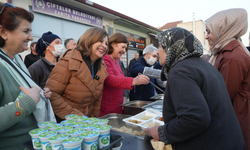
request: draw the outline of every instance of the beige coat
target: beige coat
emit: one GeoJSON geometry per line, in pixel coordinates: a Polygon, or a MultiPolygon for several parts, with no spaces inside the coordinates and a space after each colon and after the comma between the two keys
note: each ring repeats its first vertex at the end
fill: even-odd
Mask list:
{"type": "Polygon", "coordinates": [[[88,116],[95,117],[99,117],[99,112],[101,103],[103,87],[104,81],[108,74],[106,70],[106,66],[102,60],[101,66],[96,75],[100,76],[99,80],[93,79],[90,71],[88,67],[82,57],[80,51],[76,50],[68,50],[60,59],[52,71],[48,79],[45,87],[49,87],[52,92],[52,95],[50,99],[54,111],[57,116],[62,119],[65,119],[65,116],[71,114],[75,114],[88,116]]]}

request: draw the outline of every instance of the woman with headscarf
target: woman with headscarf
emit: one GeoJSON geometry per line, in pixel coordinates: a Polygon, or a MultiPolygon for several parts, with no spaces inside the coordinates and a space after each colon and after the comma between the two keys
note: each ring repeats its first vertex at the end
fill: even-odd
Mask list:
{"type": "Polygon", "coordinates": [[[163,66],[162,71],[162,80],[167,80],[168,82],[166,87],[163,105],[163,117],[165,125],[145,129],[155,140],[160,140],[167,144],[172,144],[174,150],[180,150],[241,150],[245,149],[245,145],[238,121],[235,115],[225,84],[221,75],[215,68],[200,57],[202,55],[203,51],[202,45],[194,35],[188,31],[182,28],[172,28],[159,34],[158,33],[159,46],[158,50],[160,58],[160,62],[163,66]]]}
{"type": "Polygon", "coordinates": [[[206,27],[207,33],[206,38],[212,47],[212,56],[209,61],[222,75],[226,84],[228,92],[238,120],[239,121],[247,149],[250,149],[250,85],[250,56],[249,52],[246,48],[241,42],[240,37],[247,32],[248,23],[247,18],[247,14],[246,10],[242,9],[228,9],[217,13],[208,19],[206,21],[206,27]]]}
{"type": "Polygon", "coordinates": [[[60,38],[56,35],[49,31],[49,32],[44,33],[41,38],[37,41],[36,50],[36,51],[42,58],[31,65],[28,69],[31,75],[33,80],[42,88],[44,87],[48,78],[50,74],[57,62],[57,58],[62,54],[63,50],[63,46],[60,38]]]}
{"type": "Polygon", "coordinates": [[[28,71],[25,65],[19,56],[18,53],[22,52],[28,49],[28,42],[33,40],[31,33],[31,24],[34,18],[34,15],[26,10],[8,3],[0,3],[0,71],[0,119],[0,150],[18,150],[26,148],[23,143],[31,140],[29,133],[29,131],[39,127],[37,124],[46,121],[56,121],[49,100],[45,99],[50,97],[51,93],[48,88],[43,91],[42,92],[38,85],[31,79],[28,71]]]}

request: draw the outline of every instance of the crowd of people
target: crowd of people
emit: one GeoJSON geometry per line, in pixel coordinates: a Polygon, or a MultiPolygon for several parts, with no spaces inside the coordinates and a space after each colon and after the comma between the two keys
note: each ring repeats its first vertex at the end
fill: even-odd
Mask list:
{"type": "Polygon", "coordinates": [[[250,97],[250,54],[239,38],[246,33],[248,24],[246,9],[230,9],[218,12],[206,20],[207,39],[211,50],[212,56],[203,56],[203,48],[199,40],[190,32],[185,29],[177,27],[169,29],[158,34],[158,48],[150,44],[143,50],[141,58],[137,52],[134,59],[130,62],[127,75],[120,59],[122,55],[128,51],[129,42],[126,36],[119,32],[109,35],[103,28],[93,27],[84,32],[77,42],[72,38],[66,39],[63,46],[61,37],[49,31],[45,32],[39,40],[30,44],[31,53],[22,61],[19,53],[28,49],[28,42],[33,41],[31,24],[34,19],[34,15],[26,10],[8,3],[0,3],[0,11],[0,112],[1,116],[0,127],[0,149],[12,150],[25,148],[23,143],[30,140],[29,131],[36,128],[38,123],[46,121],[60,122],[65,119],[65,115],[74,114],[92,117],[100,117],[112,113],[122,113],[121,105],[124,101],[124,91],[128,91],[129,100],[148,100],[157,93],[164,93],[162,114],[165,124],[161,126],[156,126],[145,130],[150,136],[167,144],[172,144],[174,150],[202,150],[206,149],[237,150],[250,149],[250,97]],[[162,90],[158,91],[152,84],[161,85],[162,90]]]}

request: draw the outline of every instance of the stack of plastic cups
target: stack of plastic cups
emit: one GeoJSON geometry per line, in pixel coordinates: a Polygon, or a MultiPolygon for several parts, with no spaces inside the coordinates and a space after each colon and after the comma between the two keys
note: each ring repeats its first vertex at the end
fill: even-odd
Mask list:
{"type": "Polygon", "coordinates": [[[101,149],[109,145],[110,143],[110,132],[111,126],[107,125],[104,125],[96,127],[96,129],[100,134],[98,140],[99,149],[101,149]]]}
{"type": "Polygon", "coordinates": [[[80,135],[82,138],[83,139],[82,146],[84,150],[97,150],[98,148],[98,142],[99,132],[97,131],[84,131],[86,132],[82,132],[80,135]]]}
{"type": "Polygon", "coordinates": [[[32,138],[32,144],[34,149],[42,149],[41,142],[38,136],[40,136],[38,135],[48,131],[46,128],[39,128],[37,129],[31,130],[29,133],[32,138]]]}
{"type": "Polygon", "coordinates": [[[40,136],[38,136],[41,141],[42,145],[42,150],[46,150],[51,149],[51,145],[49,141],[49,138],[55,135],[57,135],[57,132],[55,131],[49,131],[45,132],[41,134],[38,135],[40,136]]]}
{"type": "Polygon", "coordinates": [[[81,150],[81,144],[83,139],[79,137],[69,137],[65,139],[62,141],[62,142],[64,149],[65,150],[81,150]]]}
{"type": "Polygon", "coordinates": [[[66,139],[67,137],[68,139],[68,135],[66,134],[58,134],[49,138],[49,142],[51,143],[52,150],[62,150],[63,149],[62,140],[66,139]]]}

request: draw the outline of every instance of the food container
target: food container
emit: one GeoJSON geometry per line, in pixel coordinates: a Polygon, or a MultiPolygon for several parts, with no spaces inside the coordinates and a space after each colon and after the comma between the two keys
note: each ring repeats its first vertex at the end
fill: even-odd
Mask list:
{"type": "Polygon", "coordinates": [[[41,134],[48,131],[48,129],[44,128],[36,128],[38,129],[34,129],[29,132],[30,135],[32,139],[32,144],[34,149],[41,149],[42,148],[41,144],[41,140],[39,138],[39,134],[41,134]]]}
{"type": "Polygon", "coordinates": [[[66,134],[67,132],[68,131],[74,128],[70,126],[62,126],[58,128],[55,130],[59,133],[57,134],[66,134]]]}
{"type": "Polygon", "coordinates": [[[79,128],[85,124],[87,123],[85,122],[75,122],[70,125],[70,126],[74,128],[79,128]]]}
{"type": "Polygon", "coordinates": [[[65,150],[81,150],[81,148],[82,138],[78,137],[69,137],[65,139],[62,141],[62,142],[64,149],[65,150]]]}
{"type": "Polygon", "coordinates": [[[65,126],[70,126],[72,123],[77,122],[73,119],[71,120],[65,120],[60,123],[61,124],[65,126]]]}
{"type": "Polygon", "coordinates": [[[86,116],[78,116],[77,119],[78,122],[81,122],[85,119],[89,117],[86,116]]]}
{"type": "Polygon", "coordinates": [[[72,129],[68,131],[67,130],[67,134],[71,137],[76,137],[80,135],[80,133],[81,133],[86,130],[79,128],[75,128],[77,129],[72,129]]]}
{"type": "Polygon", "coordinates": [[[97,150],[98,148],[98,138],[100,133],[97,131],[86,131],[84,132],[83,132],[80,134],[83,139],[83,149],[86,150],[97,150]]]}
{"type": "Polygon", "coordinates": [[[145,110],[143,107],[144,106],[149,104],[153,102],[149,101],[141,101],[137,100],[135,101],[131,101],[127,103],[121,105],[123,108],[123,113],[126,114],[131,115],[135,115],[145,110]]]}
{"type": "Polygon", "coordinates": [[[122,142],[119,142],[117,145],[113,146],[111,150],[121,150],[121,148],[123,144],[122,142]]]}
{"type": "Polygon", "coordinates": [[[63,126],[62,124],[50,124],[52,125],[48,125],[47,128],[49,131],[56,131],[56,129],[63,126]]]}
{"type": "Polygon", "coordinates": [[[100,134],[98,140],[98,148],[101,149],[108,146],[110,143],[110,132],[111,126],[107,125],[104,125],[96,127],[96,129],[100,134]]]}
{"type": "Polygon", "coordinates": [[[55,135],[57,135],[57,132],[55,131],[49,131],[39,134],[39,136],[38,136],[41,141],[42,145],[42,150],[46,150],[51,149],[51,145],[49,141],[49,138],[55,135]]]}
{"type": "Polygon", "coordinates": [[[109,120],[107,119],[101,119],[94,121],[94,123],[100,126],[103,125],[107,125],[109,120]]]}
{"type": "Polygon", "coordinates": [[[38,126],[40,128],[45,128],[49,125],[54,124],[56,123],[52,121],[44,121],[46,122],[39,123],[38,126]]]}
{"type": "Polygon", "coordinates": [[[56,135],[55,135],[49,138],[49,143],[50,141],[52,150],[62,150],[63,149],[62,140],[66,139],[67,137],[68,139],[68,135],[66,134],[58,134],[56,135]]]}
{"type": "Polygon", "coordinates": [[[143,123],[140,125],[143,131],[144,130],[147,128],[150,128],[151,127],[164,125],[164,122],[156,119],[152,119],[148,121],[143,123]]]}
{"type": "Polygon", "coordinates": [[[159,101],[156,101],[147,105],[143,106],[143,109],[154,109],[158,111],[162,112],[163,106],[163,101],[161,100],[157,100],[159,101]]]}
{"type": "Polygon", "coordinates": [[[154,96],[153,96],[149,99],[156,100],[163,100],[164,98],[164,94],[159,94],[154,96]]]}
{"type": "Polygon", "coordinates": [[[88,123],[90,124],[85,124],[80,127],[81,128],[85,130],[86,131],[91,131],[95,129],[97,126],[98,128],[98,125],[94,123],[88,123]]]}
{"type": "Polygon", "coordinates": [[[65,116],[66,120],[68,120],[77,119],[79,116],[75,114],[69,114],[71,115],[67,115],[65,116]]]}

